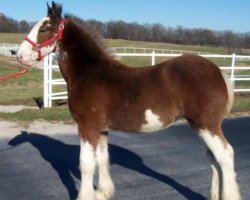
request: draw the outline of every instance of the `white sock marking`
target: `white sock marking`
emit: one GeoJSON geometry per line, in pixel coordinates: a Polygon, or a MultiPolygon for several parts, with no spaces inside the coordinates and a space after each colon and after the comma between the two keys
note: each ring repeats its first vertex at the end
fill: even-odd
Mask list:
{"type": "MultiPolygon", "coordinates": [[[[216,160],[220,166],[222,171],[222,177],[223,181],[222,190],[222,200],[240,200],[241,198],[238,185],[236,181],[236,174],[234,170],[234,152],[230,144],[228,144],[225,146],[221,140],[217,135],[213,135],[210,131],[206,130],[201,130],[199,133],[200,137],[204,140],[208,147],[214,155],[216,160]]],[[[215,191],[210,192],[214,194],[215,191]]]]}
{"type": "Polygon", "coordinates": [[[111,178],[109,170],[109,157],[107,141],[107,136],[104,136],[100,138],[99,143],[96,150],[96,159],[98,164],[99,170],[99,178],[98,189],[96,192],[96,200],[103,199],[109,199],[113,196],[115,189],[114,190],[114,185],[111,178]]]}
{"type": "Polygon", "coordinates": [[[81,182],[80,189],[78,196],[78,200],[94,200],[94,196],[93,179],[95,171],[95,159],[93,147],[86,141],[82,141],[81,139],[80,161],[81,178],[81,182]]]}
{"type": "Polygon", "coordinates": [[[211,189],[210,193],[211,197],[210,195],[211,200],[217,200],[221,199],[219,197],[220,190],[219,192],[219,175],[215,165],[211,164],[212,172],[212,178],[211,189]]]}

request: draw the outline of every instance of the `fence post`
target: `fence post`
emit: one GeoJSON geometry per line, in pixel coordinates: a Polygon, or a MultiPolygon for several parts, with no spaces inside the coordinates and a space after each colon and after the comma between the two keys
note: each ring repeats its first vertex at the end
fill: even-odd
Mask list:
{"type": "Polygon", "coordinates": [[[44,59],[44,69],[43,76],[44,80],[43,95],[44,107],[47,108],[48,108],[48,57],[47,55],[44,59]]]}
{"type": "Polygon", "coordinates": [[[152,51],[152,65],[155,65],[155,51],[152,51]]]}
{"type": "Polygon", "coordinates": [[[53,54],[49,54],[48,59],[49,57],[48,64],[48,107],[51,108],[52,106],[52,81],[53,77],[52,75],[53,71],[52,67],[53,63],[53,54]]]}
{"type": "Polygon", "coordinates": [[[235,75],[234,77],[235,69],[235,54],[232,54],[232,61],[231,76],[231,83],[234,90],[235,86],[235,81],[234,79],[235,75]]]}

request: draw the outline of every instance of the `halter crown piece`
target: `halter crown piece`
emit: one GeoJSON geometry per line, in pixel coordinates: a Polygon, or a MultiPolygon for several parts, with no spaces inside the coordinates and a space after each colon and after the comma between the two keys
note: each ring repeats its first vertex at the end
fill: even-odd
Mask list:
{"type": "Polygon", "coordinates": [[[38,53],[38,57],[37,61],[42,61],[44,57],[45,57],[49,54],[53,52],[57,49],[57,45],[54,45],[54,49],[50,52],[42,55],[42,53],[41,51],[43,47],[48,46],[51,44],[55,43],[57,41],[62,39],[62,37],[64,26],[65,20],[63,17],[58,28],[58,30],[54,37],[50,38],[50,39],[39,44],[36,43],[31,40],[30,40],[27,36],[24,40],[28,42],[33,46],[33,50],[37,52],[38,53]]]}

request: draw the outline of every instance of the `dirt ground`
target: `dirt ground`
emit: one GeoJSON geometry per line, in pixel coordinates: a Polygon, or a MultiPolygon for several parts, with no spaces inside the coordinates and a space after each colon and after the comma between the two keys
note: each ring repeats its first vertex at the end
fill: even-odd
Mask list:
{"type": "Polygon", "coordinates": [[[17,105],[7,105],[9,106],[4,105],[0,105],[0,112],[10,113],[14,113],[20,111],[24,109],[40,109],[37,107],[33,106],[17,105]]]}
{"type": "Polygon", "coordinates": [[[1,130],[0,135],[0,139],[11,138],[21,133],[21,131],[31,132],[36,133],[42,133],[46,135],[63,134],[73,134],[77,135],[78,134],[77,127],[75,124],[66,124],[62,122],[51,123],[46,121],[44,121],[38,120],[40,121],[35,121],[29,124],[29,125],[18,122],[0,121],[0,126],[1,130]]]}

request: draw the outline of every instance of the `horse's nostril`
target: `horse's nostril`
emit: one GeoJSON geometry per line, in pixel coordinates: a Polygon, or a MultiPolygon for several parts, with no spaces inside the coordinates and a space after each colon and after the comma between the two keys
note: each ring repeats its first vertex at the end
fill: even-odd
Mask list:
{"type": "Polygon", "coordinates": [[[24,57],[21,55],[17,55],[17,60],[18,60],[20,64],[25,64],[26,60],[25,62],[25,57],[24,57]]]}
{"type": "Polygon", "coordinates": [[[17,57],[18,61],[22,61],[22,55],[17,55],[17,57]]]}

